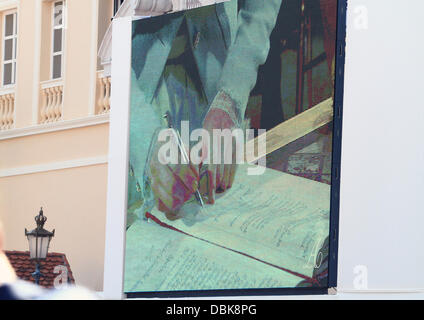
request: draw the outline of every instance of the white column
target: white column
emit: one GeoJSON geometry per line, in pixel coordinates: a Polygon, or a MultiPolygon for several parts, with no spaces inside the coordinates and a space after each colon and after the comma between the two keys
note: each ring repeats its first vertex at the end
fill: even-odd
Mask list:
{"type": "Polygon", "coordinates": [[[40,84],[40,68],[41,46],[42,18],[42,0],[36,0],[34,16],[35,14],[34,43],[34,52],[33,75],[33,80],[32,103],[32,124],[38,124],[39,106],[40,84]]]}
{"type": "Polygon", "coordinates": [[[122,18],[115,18],[113,22],[112,63],[112,87],[109,144],[108,185],[107,202],[106,233],[104,276],[104,294],[106,299],[120,299],[124,298],[123,291],[125,239],[127,200],[128,159],[129,141],[129,118],[130,96],[131,62],[131,52],[132,20],[130,16],[122,18]]]}

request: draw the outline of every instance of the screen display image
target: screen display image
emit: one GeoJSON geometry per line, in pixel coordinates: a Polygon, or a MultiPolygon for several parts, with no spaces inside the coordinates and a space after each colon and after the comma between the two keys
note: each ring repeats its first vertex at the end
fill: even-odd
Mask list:
{"type": "Polygon", "coordinates": [[[164,293],[211,290],[313,288],[329,288],[329,245],[334,149],[334,109],[338,0],[231,0],[226,2],[133,21],[132,40],[129,170],[124,286],[125,293],[164,293]]]}

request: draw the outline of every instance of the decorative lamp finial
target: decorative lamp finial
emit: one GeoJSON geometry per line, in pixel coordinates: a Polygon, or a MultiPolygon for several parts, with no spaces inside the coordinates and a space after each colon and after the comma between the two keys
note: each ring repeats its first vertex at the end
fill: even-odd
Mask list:
{"type": "Polygon", "coordinates": [[[46,221],[47,221],[47,216],[46,218],[43,214],[43,208],[41,207],[40,211],[38,216],[35,217],[35,220],[37,225],[37,229],[39,230],[43,228],[46,221]]]}

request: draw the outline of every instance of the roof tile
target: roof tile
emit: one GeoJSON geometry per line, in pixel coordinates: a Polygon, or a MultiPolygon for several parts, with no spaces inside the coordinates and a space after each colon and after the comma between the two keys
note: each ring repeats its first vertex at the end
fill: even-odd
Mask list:
{"type": "MultiPolygon", "coordinates": [[[[64,266],[68,271],[67,273],[68,283],[76,283],[68,261],[65,254],[59,253],[49,253],[45,261],[40,262],[40,270],[43,275],[40,279],[40,285],[47,288],[52,288],[54,285],[54,281],[59,274],[54,272],[55,266],[64,266]]],[[[6,255],[7,256],[17,275],[20,279],[35,282],[31,275],[35,270],[35,262],[29,258],[29,252],[17,251],[5,251],[6,255]]]]}

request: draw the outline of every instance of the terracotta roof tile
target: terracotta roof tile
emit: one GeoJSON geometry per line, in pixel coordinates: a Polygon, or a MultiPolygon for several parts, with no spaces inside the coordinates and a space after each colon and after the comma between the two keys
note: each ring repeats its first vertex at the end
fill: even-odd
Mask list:
{"type": "MultiPolygon", "coordinates": [[[[55,273],[54,270],[56,266],[63,266],[67,272],[67,279],[68,283],[75,283],[75,282],[70,266],[65,254],[59,253],[49,253],[45,261],[40,262],[40,270],[43,275],[40,279],[40,285],[47,288],[52,288],[54,285],[54,281],[61,271],[59,273],[55,273]]],[[[17,251],[4,251],[14,269],[18,277],[23,280],[34,282],[31,274],[35,271],[35,262],[29,259],[29,252],[17,251]]]]}

